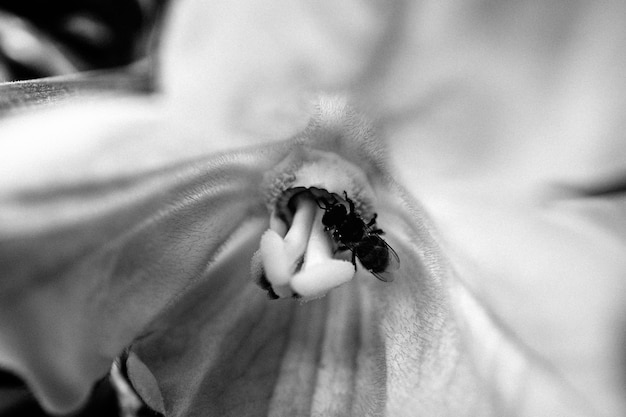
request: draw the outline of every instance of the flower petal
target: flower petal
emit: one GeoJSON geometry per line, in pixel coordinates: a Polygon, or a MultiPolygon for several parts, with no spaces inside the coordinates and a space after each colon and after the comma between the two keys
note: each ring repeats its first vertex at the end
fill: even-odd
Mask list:
{"type": "Polygon", "coordinates": [[[104,120],[118,119],[105,130],[99,119],[86,110],[65,116],[89,115],[76,125],[61,125],[48,112],[28,119],[31,123],[47,122],[34,128],[14,120],[2,138],[2,146],[16,145],[12,155],[20,154],[21,165],[31,160],[30,171],[14,163],[16,171],[8,170],[8,175],[25,174],[11,181],[5,177],[0,183],[0,270],[0,319],[2,331],[0,363],[24,377],[45,407],[53,412],[66,412],[84,401],[94,381],[106,374],[112,360],[170,303],[195,281],[242,222],[264,212],[263,197],[259,191],[262,172],[284,156],[284,145],[219,156],[185,156],[193,151],[172,152],[163,139],[146,148],[151,132],[146,122],[121,118],[120,113],[104,112],[104,120]],[[67,154],[66,160],[40,147],[44,139],[57,139],[67,154]],[[24,143],[16,142],[20,131],[16,126],[24,126],[24,143]],[[82,130],[85,142],[78,141],[82,130]],[[50,136],[43,136],[49,127],[50,136]]]}
{"type": "Polygon", "coordinates": [[[227,131],[235,132],[251,141],[266,140],[291,136],[306,126],[312,105],[309,94],[331,88],[343,88],[366,67],[385,21],[383,10],[370,2],[355,0],[342,2],[322,1],[314,4],[304,1],[275,1],[271,3],[247,0],[238,2],[185,0],[176,4],[168,23],[161,59],[162,67],[162,85],[166,93],[174,98],[172,112],[197,121],[207,121],[207,109],[211,109],[210,124],[227,131]]]}
{"type": "Polygon", "coordinates": [[[257,239],[249,239],[247,246],[223,259],[206,273],[212,275],[211,280],[199,281],[197,286],[167,312],[153,332],[133,345],[133,351],[153,373],[163,396],[166,416],[182,416],[200,414],[232,416],[352,415],[378,415],[384,402],[384,365],[381,361],[381,341],[373,319],[377,312],[368,300],[363,298],[358,285],[350,283],[332,292],[325,298],[302,304],[295,300],[268,301],[264,293],[251,282],[247,274],[249,266],[241,259],[249,259],[256,248],[257,239]]]}
{"type": "Polygon", "coordinates": [[[463,281],[457,278],[430,232],[432,226],[416,203],[403,200],[404,209],[398,209],[399,202],[393,193],[382,193],[387,208],[380,212],[381,226],[390,232],[387,236],[402,262],[391,283],[381,283],[362,270],[352,282],[334,290],[324,298],[301,304],[293,300],[268,301],[264,295],[247,277],[248,264],[241,259],[250,259],[263,228],[250,231],[257,239],[243,237],[248,243],[222,257],[205,273],[213,279],[200,281],[154,323],[147,335],[132,346],[133,354],[142,361],[142,372],[148,369],[151,374],[130,376],[140,393],[148,383],[154,397],[163,398],[163,409],[158,402],[150,405],[170,416],[185,416],[203,413],[228,416],[365,415],[413,416],[416,412],[431,415],[477,416],[509,415],[533,416],[547,411],[553,415],[589,415],[591,407],[564,381],[531,353],[494,319],[463,281]]]}
{"type": "Polygon", "coordinates": [[[383,71],[376,74],[362,96],[375,108],[390,146],[390,155],[397,177],[426,208],[440,231],[447,253],[466,284],[479,295],[480,302],[508,326],[515,335],[558,370],[607,414],[622,415],[626,409],[623,379],[624,254],[626,237],[623,192],[601,198],[585,198],[576,190],[602,188],[597,184],[624,181],[626,145],[623,139],[626,55],[622,52],[626,32],[619,16],[625,12],[623,3],[563,2],[536,3],[536,1],[483,3],[479,2],[411,3],[399,18],[397,37],[391,39],[383,71]]]}
{"type": "Polygon", "coordinates": [[[583,182],[602,179],[618,170],[624,171],[626,151],[621,133],[624,129],[623,113],[626,84],[622,76],[626,61],[626,54],[621,52],[626,32],[618,16],[624,13],[624,5],[620,3],[603,4],[600,8],[595,2],[583,1],[573,5],[563,0],[539,5],[532,1],[502,2],[486,7],[480,2],[453,2],[444,5],[408,3],[402,13],[395,13],[396,36],[389,37],[383,69],[370,79],[367,87],[356,92],[365,98],[389,131],[392,159],[402,170],[398,172],[404,182],[429,191],[436,188],[441,179],[490,179],[503,188],[515,188],[549,182],[583,182]]]}
{"type": "Polygon", "coordinates": [[[624,274],[626,263],[622,255],[626,249],[624,223],[624,199],[577,198],[573,196],[543,200],[503,198],[469,188],[460,189],[454,194],[458,197],[429,202],[435,218],[446,241],[450,258],[467,282],[495,312],[531,348],[545,358],[608,414],[619,415],[624,407],[621,360],[623,354],[624,274]]]}
{"type": "MultiPolygon", "coordinates": [[[[400,203],[405,209],[380,210],[381,227],[388,231],[388,241],[400,255],[401,265],[387,291],[373,289],[372,298],[378,294],[385,345],[388,400],[386,410],[389,416],[413,416],[416,409],[427,415],[509,415],[532,416],[545,413],[552,415],[593,415],[593,410],[586,400],[540,358],[512,335],[506,325],[499,322],[463,279],[459,278],[441,250],[430,222],[416,203],[408,199],[400,203]]],[[[380,196],[393,208],[395,196],[391,193],[380,196]]]]}

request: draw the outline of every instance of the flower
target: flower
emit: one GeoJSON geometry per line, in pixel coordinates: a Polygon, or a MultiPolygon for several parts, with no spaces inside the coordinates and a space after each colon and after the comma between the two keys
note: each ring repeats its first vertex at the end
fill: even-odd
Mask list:
{"type": "MultiPolygon", "coordinates": [[[[585,199],[582,190],[618,176],[623,149],[613,134],[621,103],[612,63],[622,58],[609,47],[621,32],[611,9],[588,10],[584,2],[570,13],[598,31],[590,47],[579,24],[555,25],[559,2],[537,8],[530,3],[498,4],[489,9],[472,3],[382,5],[322,2],[316,7],[298,2],[220,4],[189,0],[174,7],[161,57],[161,93],[153,96],[107,97],[17,116],[1,124],[0,251],[2,258],[0,363],[23,376],[47,410],[66,411],[78,407],[115,358],[128,348],[126,364],[132,385],[147,405],[168,415],[593,415],[593,408],[617,415],[622,406],[616,370],[619,335],[608,324],[618,321],[623,283],[621,196],[617,193],[585,199]],[[357,277],[335,274],[331,283],[347,282],[315,301],[269,300],[250,276],[250,258],[257,273],[287,258],[286,266],[267,277],[276,295],[289,295],[317,264],[334,273],[351,262],[330,258],[319,221],[320,213],[303,194],[289,210],[289,192],[298,187],[353,198],[363,219],[374,215],[401,262],[392,283],[380,282],[357,265],[357,277]],[[325,95],[314,101],[318,89],[349,97],[350,102],[325,95]],[[345,177],[327,174],[332,167],[344,168],[345,177]],[[583,57],[599,65],[578,68],[583,57]],[[295,219],[277,223],[273,212],[295,219]],[[42,147],[43,137],[56,147],[42,147]]],[[[309,294],[313,299],[332,286],[315,284],[309,294]]]]}

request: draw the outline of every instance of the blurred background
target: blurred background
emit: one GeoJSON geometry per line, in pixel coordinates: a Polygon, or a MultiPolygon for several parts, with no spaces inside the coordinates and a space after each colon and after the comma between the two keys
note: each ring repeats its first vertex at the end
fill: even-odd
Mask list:
{"type": "Polygon", "coordinates": [[[125,66],[145,59],[154,41],[155,26],[166,2],[165,0],[62,0],[53,2],[42,0],[2,0],[0,4],[0,81],[13,81],[54,76],[84,71],[125,66]]]}
{"type": "MultiPolygon", "coordinates": [[[[68,95],[71,89],[98,88],[101,83],[115,83],[119,88],[141,90],[150,89],[151,53],[158,41],[158,30],[167,0],[0,0],[0,83],[53,77],[44,89],[39,88],[33,93],[68,95]]],[[[21,379],[10,373],[0,370],[0,416],[48,416],[38,404],[21,379]]],[[[72,416],[122,416],[116,393],[108,378],[99,382],[94,388],[91,400],[83,410],[72,416]]],[[[18,101],[28,96],[29,83],[20,88],[0,89],[0,115],[18,101]]],[[[153,416],[159,414],[143,408],[137,415],[153,416]]]]}

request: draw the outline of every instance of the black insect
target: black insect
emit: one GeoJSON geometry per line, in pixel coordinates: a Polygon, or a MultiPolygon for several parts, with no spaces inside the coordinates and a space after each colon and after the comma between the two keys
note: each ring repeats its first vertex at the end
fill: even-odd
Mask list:
{"type": "Polygon", "coordinates": [[[376,213],[367,224],[364,219],[356,213],[354,203],[344,190],[345,201],[349,204],[349,209],[332,195],[330,201],[323,197],[318,199],[318,206],[325,211],[322,222],[326,230],[331,232],[333,239],[338,244],[337,251],[351,250],[352,254],[352,262],[356,270],[356,257],[365,268],[380,280],[387,282],[392,281],[393,277],[387,273],[389,270],[396,269],[399,264],[399,257],[380,235],[385,232],[376,226],[376,213]]]}

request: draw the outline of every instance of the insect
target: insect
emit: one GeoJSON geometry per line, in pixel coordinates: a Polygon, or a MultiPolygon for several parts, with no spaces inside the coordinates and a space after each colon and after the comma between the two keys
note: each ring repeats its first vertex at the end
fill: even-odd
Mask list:
{"type": "Polygon", "coordinates": [[[396,269],[399,264],[399,259],[397,254],[380,235],[385,232],[376,226],[376,213],[368,223],[355,211],[355,205],[344,190],[345,201],[349,204],[349,209],[333,196],[331,201],[323,197],[318,199],[318,206],[325,211],[322,220],[325,230],[330,231],[334,240],[338,245],[337,251],[351,250],[352,254],[352,262],[356,270],[356,258],[358,258],[362,265],[379,280],[387,282],[392,281],[393,277],[386,272],[391,269],[396,269]]]}

